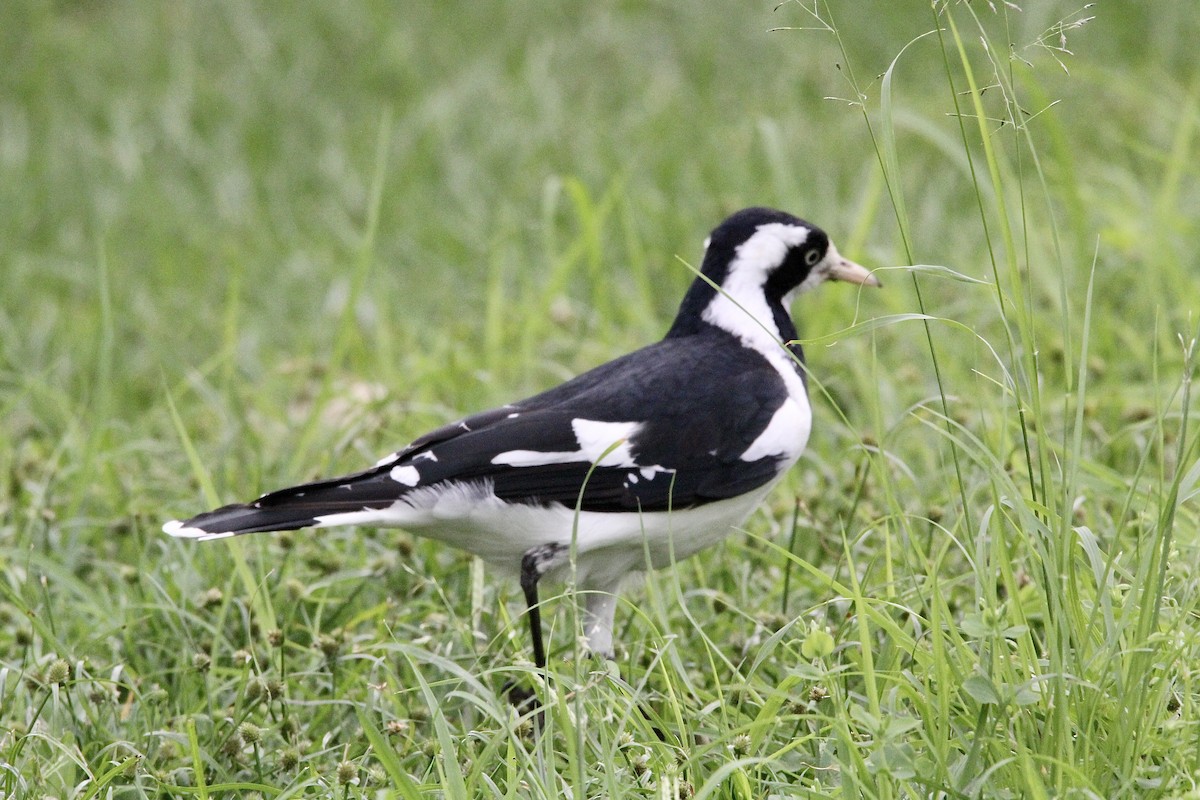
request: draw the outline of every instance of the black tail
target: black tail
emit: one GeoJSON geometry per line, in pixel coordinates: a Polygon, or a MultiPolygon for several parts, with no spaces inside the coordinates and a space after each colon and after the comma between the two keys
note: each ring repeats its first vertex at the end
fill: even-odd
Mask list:
{"type": "Polygon", "coordinates": [[[266,494],[250,504],[233,504],[203,513],[183,521],[173,520],[163,526],[163,531],[175,537],[203,540],[220,538],[249,533],[290,530],[332,524],[348,524],[351,520],[339,523],[322,519],[334,515],[374,511],[392,506],[409,488],[390,478],[387,468],[377,468],[360,473],[282,489],[266,494]]]}

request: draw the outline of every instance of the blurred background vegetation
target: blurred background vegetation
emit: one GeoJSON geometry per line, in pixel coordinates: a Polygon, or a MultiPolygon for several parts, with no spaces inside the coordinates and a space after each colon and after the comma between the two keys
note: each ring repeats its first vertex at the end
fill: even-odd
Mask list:
{"type": "MultiPolygon", "coordinates": [[[[245,698],[245,672],[231,653],[265,651],[267,629],[341,652],[423,637],[454,663],[503,665],[521,652],[521,640],[487,641],[521,625],[503,614],[504,589],[482,588],[463,557],[389,533],[260,538],[241,550],[183,548],[157,533],[162,520],[372,460],[444,420],[534,391],[662,335],[700,255],[700,241],[725,214],[747,205],[780,206],[825,227],[844,253],[872,267],[939,264],[985,284],[881,272],[888,290],[867,296],[834,286],[796,306],[802,336],[823,337],[856,322],[919,310],[952,323],[931,328],[943,372],[940,386],[923,328],[912,320],[809,346],[814,373],[849,423],[822,396],[810,456],[753,529],[785,544],[796,497],[810,526],[797,552],[844,580],[843,533],[864,562],[862,593],[904,602],[940,564],[913,565],[865,533],[881,515],[917,515],[969,540],[980,520],[957,503],[978,497],[951,469],[951,443],[909,413],[944,396],[1006,469],[1022,472],[1022,423],[1061,442],[1071,436],[1077,398],[1086,414],[1080,446],[1037,455],[1088,476],[1075,520],[1097,528],[1110,566],[1138,549],[1123,494],[1144,470],[1168,486],[1178,443],[1183,340],[1195,334],[1200,206],[1197,148],[1200,18],[1193,3],[807,2],[421,3],[53,2],[13,0],[0,6],[0,602],[0,758],[65,796],[136,750],[141,777],[106,780],[135,794],[190,781],[180,720],[204,716],[199,743],[213,780],[321,787],[336,763],[368,764],[365,746],[341,747],[360,720],[330,708],[271,734],[312,771],[253,763],[254,743],[221,756],[227,719],[278,722],[245,698]],[[73,706],[41,717],[50,666],[62,659],[80,676],[106,676],[119,705],[92,713],[73,706]],[[858,506],[868,450],[883,441],[904,490],[858,506]],[[998,156],[986,157],[947,17],[956,20],[998,156]],[[297,604],[269,621],[244,582],[257,575],[269,609],[297,604]],[[1004,242],[1001,207],[1019,235],[1004,242]],[[1026,403],[1044,387],[1045,408],[1026,403]]],[[[752,538],[700,557],[681,580],[686,590],[709,586],[714,640],[772,633],[782,571],[778,557],[752,538]]],[[[1160,729],[1160,760],[1118,755],[1076,781],[1094,791],[1179,791],[1194,756],[1171,748],[1177,733],[1160,729]]],[[[950,568],[977,573],[946,588],[967,616],[991,567],[964,557],[950,568]]],[[[1179,575],[1180,654],[1195,652],[1192,579],[1179,575]]],[[[872,780],[912,780],[895,762],[911,743],[874,763],[872,780]]],[[[1158,687],[1183,704],[1187,741],[1196,741],[1191,688],[1158,687]]],[[[808,576],[789,589],[806,604],[824,602],[828,586],[808,576]]],[[[658,608],[662,630],[698,636],[667,602],[658,608]]],[[[1196,561],[1194,529],[1173,541],[1178,569],[1196,561]]],[[[971,753],[970,707],[962,730],[939,739],[971,753]]],[[[692,687],[696,709],[726,695],[702,682],[692,687]]],[[[405,771],[420,774],[421,740],[401,751],[405,771]]],[[[829,619],[839,642],[854,631],[839,605],[829,619]]],[[[418,719],[424,698],[405,698],[392,716],[418,719]]],[[[744,733],[733,723],[706,734],[723,747],[744,733]]],[[[1076,736],[1123,717],[1075,719],[1076,736]]],[[[626,611],[640,652],[656,642],[626,611]]],[[[915,771],[928,791],[953,770],[915,771]]],[[[809,773],[788,763],[773,790],[809,773]]],[[[1016,780],[999,786],[1013,797],[1031,791],[1016,780]]],[[[685,775],[700,788],[712,769],[685,775]]],[[[465,742],[460,760],[485,756],[465,742]]]]}

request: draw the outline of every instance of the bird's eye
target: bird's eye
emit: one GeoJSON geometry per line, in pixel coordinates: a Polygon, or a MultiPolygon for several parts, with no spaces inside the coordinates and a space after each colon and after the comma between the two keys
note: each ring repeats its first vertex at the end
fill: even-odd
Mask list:
{"type": "Polygon", "coordinates": [[[805,253],[804,260],[806,265],[810,267],[816,264],[820,260],[821,256],[820,252],[816,250],[809,250],[805,253]]]}

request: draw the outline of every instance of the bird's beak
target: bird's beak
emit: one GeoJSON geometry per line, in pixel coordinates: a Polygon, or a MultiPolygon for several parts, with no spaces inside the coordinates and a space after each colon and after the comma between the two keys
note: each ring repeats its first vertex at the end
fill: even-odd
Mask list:
{"type": "Polygon", "coordinates": [[[866,286],[879,287],[883,284],[866,268],[841,256],[840,254],[833,253],[833,262],[827,273],[829,280],[842,281],[866,286]]]}

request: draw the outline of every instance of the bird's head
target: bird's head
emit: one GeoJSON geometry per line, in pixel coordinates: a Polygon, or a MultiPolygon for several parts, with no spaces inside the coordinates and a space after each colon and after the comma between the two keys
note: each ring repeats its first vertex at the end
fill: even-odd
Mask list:
{"type": "MultiPolygon", "coordinates": [[[[807,291],[826,281],[841,281],[868,286],[881,286],[880,282],[865,268],[842,256],[824,231],[809,222],[782,211],[754,207],[736,212],[716,227],[706,241],[701,274],[686,296],[672,333],[686,333],[702,320],[740,335],[755,323],[772,324],[780,312],[784,314],[795,294],[807,291]]],[[[782,325],[777,325],[777,332],[783,335],[782,325]]]]}
{"type": "Polygon", "coordinates": [[[765,208],[748,208],[731,215],[715,229],[707,240],[702,272],[726,292],[750,290],[764,291],[770,300],[783,301],[791,294],[810,290],[826,280],[837,280],[877,287],[880,282],[865,268],[841,256],[824,231],[813,224],[784,212],[765,208]]]}

